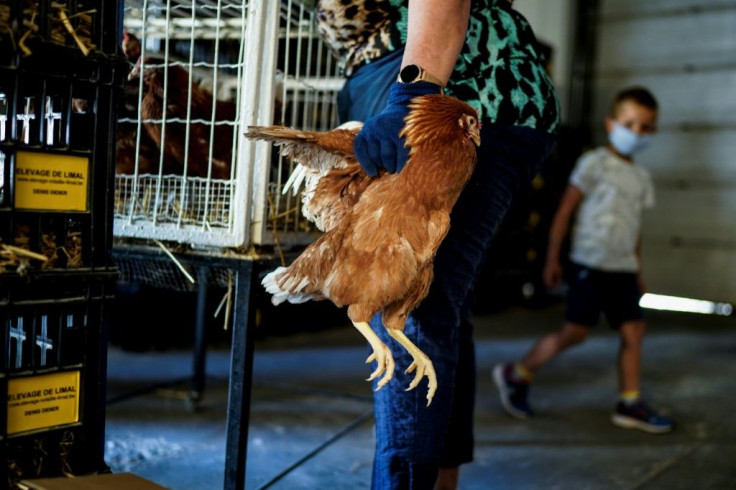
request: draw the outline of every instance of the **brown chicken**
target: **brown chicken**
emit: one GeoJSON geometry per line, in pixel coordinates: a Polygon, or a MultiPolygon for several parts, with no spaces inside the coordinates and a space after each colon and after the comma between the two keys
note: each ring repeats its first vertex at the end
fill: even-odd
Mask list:
{"type": "MultiPolygon", "coordinates": [[[[160,162],[160,150],[147,131],[143,130],[138,135],[139,101],[139,78],[135,76],[126,81],[122,103],[119,108],[118,117],[124,121],[118,121],[116,144],[116,174],[125,174],[130,175],[136,173],[136,155],[138,158],[138,174],[158,174],[160,162]]],[[[170,161],[169,155],[164,155],[163,168],[168,169],[175,168],[175,164],[170,161]]]]}
{"type": "Polygon", "coordinates": [[[160,166],[163,174],[183,175],[185,156],[187,160],[187,175],[207,178],[210,158],[209,151],[211,135],[214,135],[211,176],[215,179],[230,179],[235,113],[235,106],[232,102],[215,101],[210,92],[193,80],[190,86],[189,71],[175,64],[163,68],[164,60],[148,56],[141,60],[141,41],[133,34],[124,28],[121,46],[124,56],[134,65],[125,88],[124,102],[120,112],[120,118],[132,121],[119,122],[116,149],[116,174],[135,174],[135,160],[138,155],[138,174],[158,174],[160,166]],[[164,86],[165,70],[167,78],[166,110],[164,110],[164,86]],[[214,130],[210,131],[212,118],[213,104],[215,105],[215,119],[214,130]],[[142,131],[138,134],[138,116],[143,120],[142,131]],[[161,123],[155,122],[167,118],[165,134],[161,123]],[[139,97],[143,64],[142,88],[143,96],[139,97]],[[187,126],[189,130],[188,146],[186,138],[187,126]],[[189,125],[186,121],[189,114],[189,125]]]}
{"type": "Polygon", "coordinates": [[[141,44],[138,38],[134,34],[130,33],[127,29],[123,29],[123,36],[121,44],[122,51],[124,55],[128,60],[130,62],[134,64],[137,62],[141,54],[141,44]]]}
{"type": "MultiPolygon", "coordinates": [[[[118,122],[116,145],[116,174],[122,174],[131,175],[136,173],[136,156],[138,160],[137,174],[158,174],[159,166],[164,167],[164,173],[169,173],[175,171],[177,165],[169,155],[164,155],[162,166],[159,147],[145,129],[138,134],[140,79],[140,66],[141,44],[139,38],[124,28],[121,43],[122,53],[133,66],[125,86],[123,98],[118,115],[123,121],[118,122]]],[[[148,86],[144,85],[143,92],[147,91],[148,86]]]]}
{"type": "Polygon", "coordinates": [[[187,157],[187,176],[207,177],[209,170],[210,135],[214,134],[211,175],[215,179],[229,179],[233,139],[233,125],[222,122],[233,122],[235,118],[235,104],[222,101],[215,101],[211,94],[195,82],[190,83],[188,70],[176,65],[170,65],[164,82],[164,67],[153,67],[144,69],[143,77],[146,90],[142,99],[140,111],[145,130],[159,148],[163,146],[164,153],[174,168],[164,168],[164,173],[182,174],[187,157]],[[215,104],[215,120],[214,131],[210,131],[212,116],[213,104],[215,104]],[[163,120],[165,116],[167,120],[164,133],[161,123],[151,121],[163,120]],[[165,83],[168,88],[166,95],[166,111],[164,111],[164,91],[165,83]],[[189,139],[187,144],[186,136],[187,126],[189,130],[189,139]],[[188,113],[190,124],[186,123],[188,113]]]}
{"type": "Polygon", "coordinates": [[[395,366],[392,353],[372,330],[368,322],[375,313],[382,312],[382,320],[389,334],[409,352],[414,360],[405,373],[417,372],[408,389],[416,388],[425,375],[428,379],[428,405],[438,387],[432,361],[402,333],[407,316],[426,296],[433,278],[433,262],[437,249],[449,230],[450,212],[472,172],[476,161],[476,145],[480,144],[479,125],[476,111],[465,103],[445,95],[428,95],[413,99],[401,133],[410,149],[409,159],[402,171],[396,174],[382,173],[375,178],[367,177],[352,153],[355,131],[340,129],[324,133],[312,133],[279,128],[252,128],[246,136],[256,139],[266,139],[284,145],[283,150],[317,173],[322,169],[329,168],[314,186],[314,195],[308,200],[313,214],[320,217],[326,232],[300,254],[290,266],[277,268],[261,281],[276,305],[286,301],[296,303],[327,298],[338,306],[347,306],[348,316],[356,328],[369,342],[374,351],[366,362],[377,361],[377,367],[368,379],[382,377],[376,385],[379,389],[392,379],[395,366]]]}

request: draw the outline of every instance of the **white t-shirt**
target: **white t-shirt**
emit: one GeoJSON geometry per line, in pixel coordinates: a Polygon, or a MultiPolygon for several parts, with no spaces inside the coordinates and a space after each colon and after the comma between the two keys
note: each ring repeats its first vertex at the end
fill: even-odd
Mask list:
{"type": "Polygon", "coordinates": [[[604,147],[599,147],[580,156],[568,182],[583,193],[583,199],[579,207],[573,233],[570,257],[573,262],[593,268],[607,271],[636,272],[638,268],[636,248],[640,230],[642,209],[654,207],[654,190],[651,178],[648,172],[620,158],[604,147]]]}

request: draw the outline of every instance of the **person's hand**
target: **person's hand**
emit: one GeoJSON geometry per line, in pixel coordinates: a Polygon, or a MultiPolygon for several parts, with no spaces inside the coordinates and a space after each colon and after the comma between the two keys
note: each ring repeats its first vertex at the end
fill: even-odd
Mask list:
{"type": "Polygon", "coordinates": [[[404,138],[399,138],[399,133],[404,125],[404,119],[409,111],[408,107],[411,100],[416,97],[429,94],[440,94],[441,86],[433,83],[423,82],[403,83],[396,82],[390,87],[387,105],[379,114],[368,119],[356,137],[354,143],[354,152],[360,164],[368,175],[376,176],[380,168],[386,169],[390,173],[395,173],[402,169],[408,159],[409,151],[405,146],[404,138]]]}
{"type": "Polygon", "coordinates": [[[545,286],[549,289],[553,289],[560,285],[562,280],[562,268],[561,263],[557,260],[547,260],[545,267],[543,271],[543,279],[545,286]]]}

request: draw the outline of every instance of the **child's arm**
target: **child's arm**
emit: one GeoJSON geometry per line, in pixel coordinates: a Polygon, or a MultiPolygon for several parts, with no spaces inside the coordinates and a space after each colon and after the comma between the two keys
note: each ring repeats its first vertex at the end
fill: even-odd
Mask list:
{"type": "Polygon", "coordinates": [[[560,259],[560,255],[562,244],[569,228],[571,218],[583,198],[582,192],[573,185],[569,185],[563,195],[559,206],[556,212],[550,231],[547,253],[547,258],[543,275],[544,283],[547,288],[552,289],[558,286],[562,279],[562,269],[560,259]]]}
{"type": "Polygon", "coordinates": [[[646,284],[643,277],[641,255],[641,232],[638,236],[636,248],[635,252],[637,260],[638,265],[637,272],[637,279],[641,295],[646,294],[647,290],[646,284]]]}

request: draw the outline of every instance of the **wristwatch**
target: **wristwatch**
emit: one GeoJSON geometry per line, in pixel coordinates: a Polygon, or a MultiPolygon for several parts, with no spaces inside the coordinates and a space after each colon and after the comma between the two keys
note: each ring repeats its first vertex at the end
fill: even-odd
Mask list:
{"type": "Polygon", "coordinates": [[[412,83],[422,81],[427,81],[442,86],[445,84],[438,79],[427,72],[426,70],[415,64],[410,64],[401,69],[397,81],[401,83],[412,83]]]}

